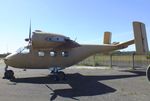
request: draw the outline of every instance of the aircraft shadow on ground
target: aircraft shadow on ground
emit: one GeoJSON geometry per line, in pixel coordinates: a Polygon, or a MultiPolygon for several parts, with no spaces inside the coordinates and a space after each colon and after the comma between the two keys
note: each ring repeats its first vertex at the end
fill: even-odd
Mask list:
{"type": "Polygon", "coordinates": [[[52,77],[36,77],[22,78],[18,78],[12,82],[20,83],[24,83],[41,84],[45,84],[45,85],[52,93],[49,94],[51,95],[50,100],[54,100],[57,96],[60,96],[74,99],[75,100],[79,100],[74,97],[87,96],[92,96],[104,94],[108,93],[112,93],[116,91],[116,89],[115,89],[100,82],[100,81],[107,80],[119,79],[128,78],[132,77],[145,76],[145,72],[139,71],[120,71],[123,72],[131,72],[131,74],[129,75],[114,75],[96,76],[85,76],[78,73],[72,74],[67,74],[67,80],[63,81],[54,81],[52,77]],[[55,89],[51,88],[49,84],[68,84],[72,87],[71,88],[59,89],[55,89]]]}

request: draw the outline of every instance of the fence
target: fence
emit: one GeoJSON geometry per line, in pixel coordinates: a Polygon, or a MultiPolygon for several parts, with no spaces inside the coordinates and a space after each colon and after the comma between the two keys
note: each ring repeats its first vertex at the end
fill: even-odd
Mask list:
{"type": "Polygon", "coordinates": [[[92,56],[80,62],[79,65],[95,66],[106,66],[115,67],[113,66],[118,67],[130,67],[134,69],[137,68],[145,68],[150,64],[150,60],[148,56],[143,55],[127,54],[129,55],[124,54],[120,55],[114,54],[106,55],[98,54],[93,56],[92,56]]]}

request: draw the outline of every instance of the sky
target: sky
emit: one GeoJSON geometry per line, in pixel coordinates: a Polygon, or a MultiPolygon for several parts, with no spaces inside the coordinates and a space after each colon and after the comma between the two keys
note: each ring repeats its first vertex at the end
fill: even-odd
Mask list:
{"type": "MultiPolygon", "coordinates": [[[[149,15],[150,5],[149,7],[150,1],[148,0],[0,0],[0,53],[14,52],[20,47],[27,45],[27,43],[23,40],[28,37],[30,19],[32,23],[32,31],[37,29],[42,30],[48,32],[58,33],[67,36],[81,44],[102,44],[103,40],[103,34],[106,30],[112,32],[112,42],[123,42],[134,38],[133,35],[132,21],[139,21],[145,23],[147,31],[147,35],[149,44],[150,47],[150,39],[149,41],[150,33],[150,13],[149,15]]],[[[134,51],[134,45],[123,51],[134,51]]]]}

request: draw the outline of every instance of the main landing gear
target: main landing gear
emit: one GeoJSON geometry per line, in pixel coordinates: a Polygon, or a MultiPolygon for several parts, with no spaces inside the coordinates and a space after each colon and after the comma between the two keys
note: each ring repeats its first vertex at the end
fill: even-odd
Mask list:
{"type": "MultiPolygon", "coordinates": [[[[64,72],[62,71],[60,71],[60,69],[56,67],[52,69],[51,72],[52,75],[54,80],[57,81],[61,80],[65,80],[66,78],[66,76],[64,72]]],[[[8,65],[7,66],[6,64],[5,71],[3,79],[14,80],[15,78],[13,70],[8,70],[8,65]]]]}
{"type": "Polygon", "coordinates": [[[59,68],[56,67],[52,69],[51,72],[52,75],[54,80],[57,81],[61,80],[65,80],[66,78],[66,76],[64,72],[63,71],[59,71],[59,68]]]}
{"type": "Polygon", "coordinates": [[[14,80],[15,79],[14,72],[12,70],[8,70],[7,71],[8,67],[6,64],[5,71],[3,79],[14,80]]]}
{"type": "Polygon", "coordinates": [[[146,75],[149,81],[150,81],[150,65],[149,65],[146,72],[146,75]]]}

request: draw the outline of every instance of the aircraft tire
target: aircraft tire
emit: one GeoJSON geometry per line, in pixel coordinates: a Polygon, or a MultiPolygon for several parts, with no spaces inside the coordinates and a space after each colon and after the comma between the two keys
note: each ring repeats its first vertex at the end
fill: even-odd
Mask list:
{"type": "Polygon", "coordinates": [[[11,70],[7,70],[6,72],[5,70],[4,77],[6,79],[12,80],[15,79],[14,74],[15,73],[11,70]]]}
{"type": "Polygon", "coordinates": [[[150,65],[149,65],[146,72],[146,75],[149,81],[150,81],[150,65]]]}
{"type": "Polygon", "coordinates": [[[66,76],[64,72],[63,71],[59,71],[61,72],[58,72],[58,76],[59,80],[65,80],[66,76]]]}
{"type": "Polygon", "coordinates": [[[53,75],[54,82],[55,81],[59,81],[59,79],[58,75],[53,75]]]}

